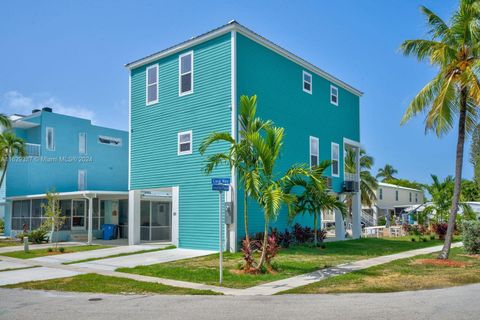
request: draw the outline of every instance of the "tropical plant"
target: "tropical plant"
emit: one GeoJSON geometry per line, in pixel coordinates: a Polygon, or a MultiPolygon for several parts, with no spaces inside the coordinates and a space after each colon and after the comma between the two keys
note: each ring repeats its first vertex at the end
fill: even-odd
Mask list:
{"type": "Polygon", "coordinates": [[[420,190],[424,190],[425,188],[425,186],[424,185],[420,183],[415,181],[411,181],[407,179],[393,178],[391,179],[385,179],[381,182],[387,183],[394,184],[398,186],[402,186],[407,188],[411,188],[420,190]]]}
{"type": "Polygon", "coordinates": [[[7,129],[10,129],[11,127],[11,122],[7,116],[5,114],[1,113],[0,114],[0,126],[2,126],[7,129]]]}
{"type": "Polygon", "coordinates": [[[9,161],[14,157],[23,157],[27,156],[26,150],[24,141],[20,138],[16,137],[13,133],[7,131],[0,134],[0,168],[2,171],[0,178],[0,187],[3,184],[6,174],[8,167],[9,161]]]}
{"type": "Polygon", "coordinates": [[[465,221],[462,226],[463,231],[462,236],[462,241],[466,252],[470,254],[480,254],[480,222],[476,221],[465,221]]]}
{"type": "MultiPolygon", "coordinates": [[[[374,160],[372,156],[367,155],[365,149],[360,149],[359,153],[360,181],[360,188],[361,198],[362,204],[366,206],[371,207],[376,199],[376,191],[378,187],[378,183],[375,177],[371,173],[370,171],[374,164],[374,160]]],[[[345,171],[349,173],[355,174],[357,170],[356,163],[356,154],[355,149],[351,148],[346,148],[345,165],[345,171]]]]}
{"type": "Polygon", "coordinates": [[[451,200],[453,195],[453,179],[451,176],[447,176],[442,182],[436,175],[431,175],[432,180],[432,184],[425,187],[431,196],[431,203],[427,206],[423,212],[423,214],[432,217],[433,222],[441,223],[446,222],[448,217],[451,204],[451,200]]]}
{"type": "Polygon", "coordinates": [[[313,225],[314,241],[314,245],[318,246],[318,221],[323,210],[324,211],[331,211],[336,210],[340,211],[344,216],[348,213],[344,203],[336,198],[337,197],[329,193],[329,189],[327,185],[327,179],[324,175],[324,171],[330,166],[331,162],[327,160],[324,160],[319,165],[307,170],[307,175],[295,177],[288,181],[286,188],[286,193],[291,193],[292,189],[298,187],[302,188],[301,193],[297,194],[297,200],[294,213],[295,215],[308,213],[313,216],[314,226],[313,225]]]}
{"type": "Polygon", "coordinates": [[[480,125],[477,125],[474,130],[472,135],[472,139],[470,153],[470,162],[473,166],[474,170],[474,181],[480,189],[480,125]]]}
{"type": "Polygon", "coordinates": [[[52,241],[55,234],[55,249],[59,248],[58,247],[58,237],[59,232],[65,223],[66,221],[66,217],[62,215],[62,212],[60,206],[59,195],[53,190],[46,194],[47,203],[41,205],[44,211],[44,215],[45,219],[41,227],[47,230],[52,230],[52,241]]]}
{"type": "Polygon", "coordinates": [[[270,126],[263,129],[264,133],[262,136],[259,131],[248,134],[246,138],[252,143],[253,151],[258,157],[258,163],[255,172],[256,181],[255,184],[258,185],[258,195],[256,199],[264,214],[264,230],[260,260],[256,268],[259,271],[263,269],[267,253],[269,222],[277,218],[283,205],[286,205],[290,216],[294,211],[294,205],[296,201],[296,196],[288,192],[285,187],[292,181],[302,175],[308,175],[308,171],[301,166],[294,166],[287,171],[283,176],[278,177],[275,172],[275,166],[283,146],[284,128],[270,126]]]}
{"type": "Polygon", "coordinates": [[[4,232],[4,221],[1,217],[0,220],[0,234],[4,232]]]}
{"type": "Polygon", "coordinates": [[[480,189],[479,185],[475,182],[471,180],[468,180],[464,179],[463,181],[462,179],[461,189],[461,193],[460,200],[463,201],[467,202],[472,201],[479,201],[480,199],[480,189]]]}
{"type": "Polygon", "coordinates": [[[378,178],[382,178],[382,182],[386,180],[395,179],[394,175],[398,173],[398,172],[392,165],[386,164],[383,168],[379,168],[376,176],[377,180],[378,178]]]}
{"type": "Polygon", "coordinates": [[[243,190],[244,223],[246,240],[248,245],[249,239],[248,216],[248,202],[249,198],[256,198],[258,194],[258,175],[256,170],[258,163],[258,159],[256,155],[252,150],[252,143],[245,137],[258,132],[271,125],[271,121],[264,121],[256,116],[257,104],[257,99],[256,95],[250,97],[243,95],[240,98],[239,123],[239,141],[233,137],[230,132],[215,132],[209,135],[202,143],[199,150],[202,155],[206,154],[208,147],[214,143],[225,142],[229,144],[229,148],[227,152],[213,154],[208,156],[204,170],[205,174],[210,174],[218,165],[227,163],[231,170],[237,170],[243,190]]]}
{"type": "Polygon", "coordinates": [[[438,137],[448,132],[454,127],[454,121],[458,116],[458,136],[457,140],[454,190],[447,231],[443,248],[438,257],[440,259],[448,259],[460,197],[465,137],[467,133],[472,132],[476,124],[477,116],[477,107],[480,103],[480,83],[477,75],[480,62],[480,54],[479,37],[480,33],[479,20],[480,13],[478,0],[460,0],[459,7],[450,20],[449,25],[430,10],[422,6],[421,10],[425,16],[428,24],[430,39],[407,40],[402,44],[401,49],[405,55],[413,55],[420,61],[427,60],[439,69],[437,75],[413,98],[404,115],[401,123],[403,124],[419,113],[427,113],[425,123],[426,131],[433,130],[438,137]]]}

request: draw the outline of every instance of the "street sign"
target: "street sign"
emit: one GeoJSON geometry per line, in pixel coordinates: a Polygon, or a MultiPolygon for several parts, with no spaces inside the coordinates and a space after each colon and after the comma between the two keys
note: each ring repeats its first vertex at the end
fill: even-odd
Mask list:
{"type": "Polygon", "coordinates": [[[222,199],[223,195],[223,191],[229,191],[230,187],[230,178],[212,178],[211,182],[213,191],[219,191],[219,282],[222,286],[223,278],[223,231],[222,224],[223,226],[222,217],[222,204],[224,200],[222,199]]]}
{"type": "Polygon", "coordinates": [[[230,178],[212,178],[211,180],[212,186],[212,190],[215,191],[229,191],[230,185],[230,178]]]}
{"type": "Polygon", "coordinates": [[[230,178],[212,178],[211,181],[212,185],[229,185],[231,181],[230,178]]]}

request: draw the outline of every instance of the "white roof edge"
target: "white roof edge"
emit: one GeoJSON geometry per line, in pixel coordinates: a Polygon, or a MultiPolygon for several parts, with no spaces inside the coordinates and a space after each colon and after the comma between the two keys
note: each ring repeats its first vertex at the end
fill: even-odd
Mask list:
{"type": "MultiPolygon", "coordinates": [[[[112,196],[117,196],[115,195],[121,196],[125,195],[128,196],[128,191],[112,191],[92,190],[87,190],[83,191],[65,192],[60,192],[56,193],[61,197],[72,196],[77,196],[93,194],[99,195],[112,196]]],[[[17,196],[7,197],[6,200],[20,200],[24,199],[24,200],[40,198],[45,198],[47,194],[35,194],[33,195],[29,195],[17,196]]]]}
{"type": "Polygon", "coordinates": [[[359,97],[363,95],[363,92],[359,90],[321,69],[269,40],[234,21],[224,26],[210,32],[208,32],[191,40],[182,43],[165,50],[127,64],[124,66],[131,70],[141,66],[170,55],[219,36],[231,31],[235,31],[268,48],[314,73],[326,79],[359,97]]]}
{"type": "Polygon", "coordinates": [[[416,191],[423,192],[423,190],[419,189],[405,187],[393,184],[381,182],[378,182],[379,187],[380,186],[391,187],[401,189],[416,191]]]}

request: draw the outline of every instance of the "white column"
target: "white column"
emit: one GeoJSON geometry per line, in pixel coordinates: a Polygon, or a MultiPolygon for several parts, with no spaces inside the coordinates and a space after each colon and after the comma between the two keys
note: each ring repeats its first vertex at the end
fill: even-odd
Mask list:
{"type": "Polygon", "coordinates": [[[135,245],[140,244],[140,202],[141,194],[139,190],[129,190],[129,210],[128,217],[129,215],[128,226],[128,241],[129,245],[135,245]]]}
{"type": "Polygon", "coordinates": [[[358,192],[353,195],[352,214],[352,235],[353,239],[357,239],[361,237],[361,197],[360,192],[358,192]]]}
{"type": "Polygon", "coordinates": [[[88,214],[88,244],[90,245],[92,244],[93,236],[93,196],[89,197],[88,198],[89,203],[88,214]]]}
{"type": "Polygon", "coordinates": [[[372,208],[373,218],[374,225],[377,226],[378,224],[378,209],[376,205],[375,204],[372,208]]]}
{"type": "Polygon", "coordinates": [[[345,234],[344,221],[342,215],[342,214],[339,210],[335,210],[335,228],[336,240],[344,240],[345,238],[345,234]]]}
{"type": "Polygon", "coordinates": [[[176,246],[177,248],[179,245],[179,188],[177,185],[176,187],[172,187],[172,244],[176,246]]]}

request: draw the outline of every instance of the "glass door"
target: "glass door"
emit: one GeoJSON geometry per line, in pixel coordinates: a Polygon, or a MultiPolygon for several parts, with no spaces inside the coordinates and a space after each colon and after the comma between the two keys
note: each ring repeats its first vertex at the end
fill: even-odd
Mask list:
{"type": "Polygon", "coordinates": [[[171,241],[171,229],[172,225],[171,208],[171,203],[167,202],[151,201],[145,201],[141,201],[140,219],[141,227],[140,225],[141,233],[141,241],[171,241]]]}
{"type": "Polygon", "coordinates": [[[72,230],[77,230],[81,229],[84,230],[86,225],[85,226],[86,218],[86,200],[73,200],[72,207],[73,207],[72,216],[72,230]]]}

